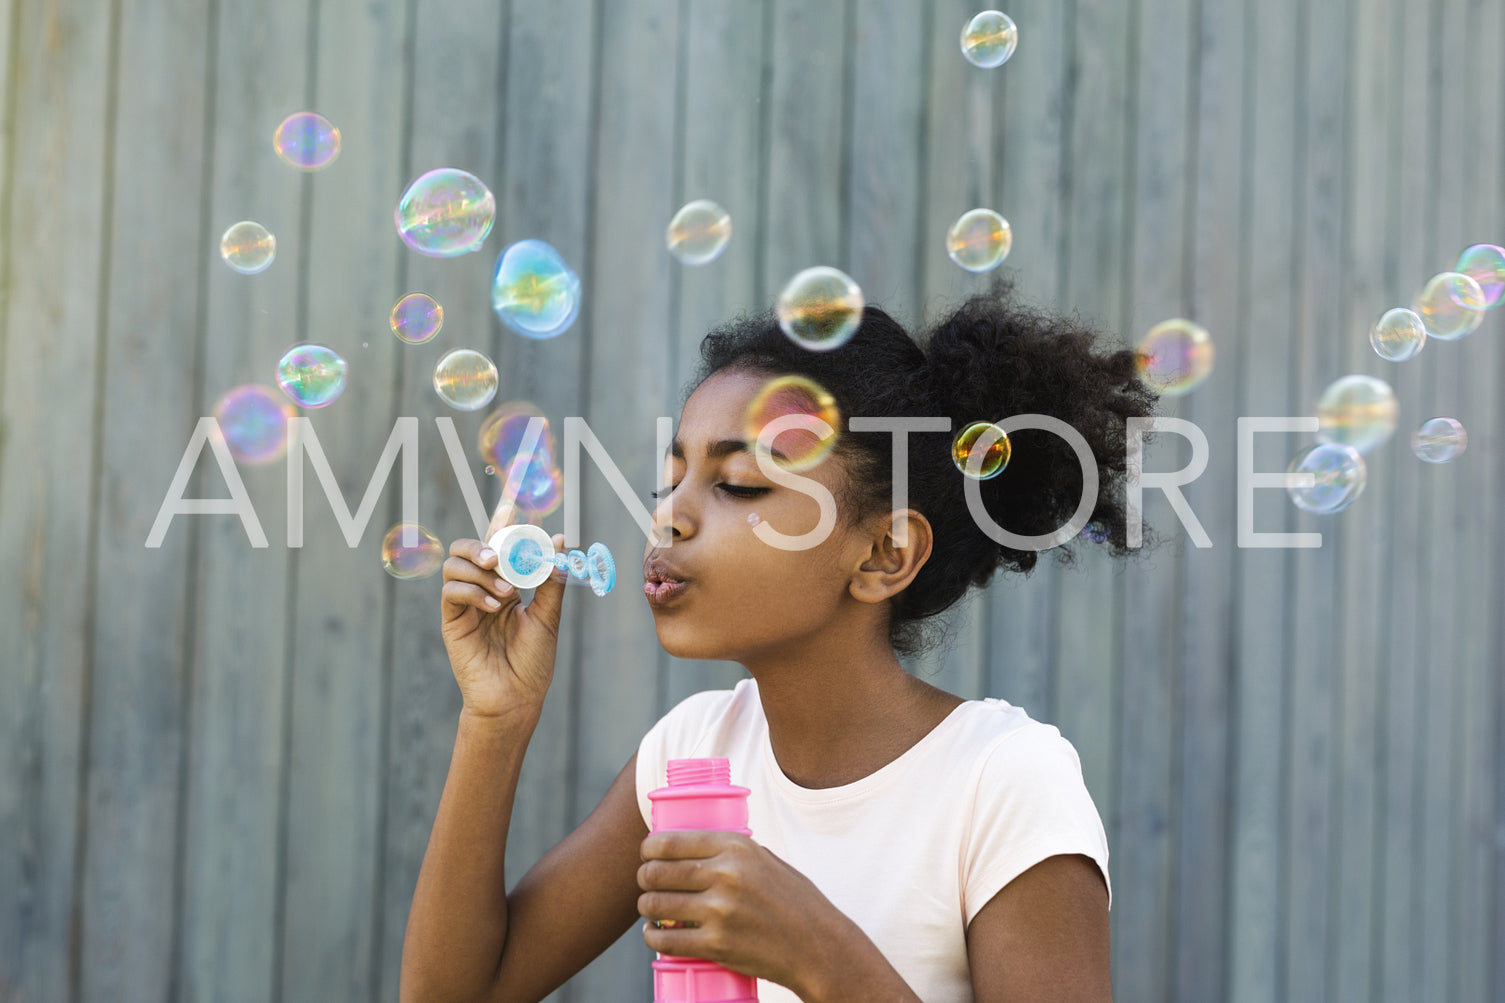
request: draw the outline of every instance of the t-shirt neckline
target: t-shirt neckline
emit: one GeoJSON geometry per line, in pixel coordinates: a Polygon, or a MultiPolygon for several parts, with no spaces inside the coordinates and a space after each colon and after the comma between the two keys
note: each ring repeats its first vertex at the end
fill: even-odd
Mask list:
{"type": "Polygon", "coordinates": [[[762,756],[775,785],[786,797],[808,803],[830,803],[858,797],[884,784],[944,737],[960,718],[962,711],[975,701],[965,700],[958,704],[933,728],[897,757],[872,773],[847,784],[825,788],[806,788],[789,779],[779,764],[771,746],[771,737],[766,717],[762,712],[761,698],[755,694],[761,733],[759,739],[762,756]]]}

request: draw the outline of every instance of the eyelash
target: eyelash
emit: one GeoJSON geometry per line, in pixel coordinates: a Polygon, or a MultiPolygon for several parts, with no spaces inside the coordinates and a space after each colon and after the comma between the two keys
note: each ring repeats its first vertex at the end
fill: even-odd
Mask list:
{"type": "MultiPolygon", "coordinates": [[[[717,486],[735,498],[744,499],[749,499],[765,493],[771,489],[763,487],[756,487],[738,486],[721,483],[717,486]]],[[[660,499],[667,492],[649,491],[649,496],[656,500],[660,499]]],[[[672,492],[678,485],[669,486],[668,491],[672,492]]]]}

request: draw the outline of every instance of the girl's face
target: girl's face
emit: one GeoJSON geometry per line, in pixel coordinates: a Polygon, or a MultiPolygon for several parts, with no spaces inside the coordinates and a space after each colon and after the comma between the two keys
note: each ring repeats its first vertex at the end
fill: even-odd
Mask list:
{"type": "MultiPolygon", "coordinates": [[[[852,576],[870,554],[874,537],[848,526],[840,514],[830,532],[805,549],[788,550],[763,542],[753,526],[760,521],[788,538],[812,532],[820,521],[820,501],[803,491],[780,484],[761,473],[753,454],[744,447],[744,411],[768,376],[741,370],[724,370],[706,379],[687,400],[666,467],[666,491],[653,513],[655,534],[645,549],[645,585],[660,642],[669,653],[682,658],[751,661],[797,651],[819,638],[826,641],[855,625],[854,612],[870,619],[875,609],[848,592],[852,576]],[[647,581],[652,571],[688,583],[681,588],[654,586],[647,581]],[[656,544],[670,538],[667,548],[656,544]]],[[[835,495],[845,472],[841,458],[831,455],[798,475],[822,484],[835,495]]]]}

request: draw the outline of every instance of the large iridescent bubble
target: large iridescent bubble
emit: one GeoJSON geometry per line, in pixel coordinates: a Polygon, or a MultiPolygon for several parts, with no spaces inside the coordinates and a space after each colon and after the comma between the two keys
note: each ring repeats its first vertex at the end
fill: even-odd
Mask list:
{"type": "Polygon", "coordinates": [[[1318,431],[1317,438],[1323,442],[1345,444],[1362,454],[1367,454],[1390,438],[1397,424],[1397,400],[1389,384],[1377,378],[1361,374],[1351,374],[1334,381],[1323,392],[1317,404],[1318,431]]]}
{"type": "Polygon", "coordinates": [[[1473,332],[1481,324],[1486,308],[1485,296],[1478,282],[1468,275],[1457,272],[1444,272],[1432,277],[1413,301],[1412,308],[1421,318],[1430,336],[1443,340],[1456,340],[1473,332]]]}
{"type": "Polygon", "coordinates": [[[534,516],[549,515],[563,502],[563,478],[555,463],[556,448],[547,418],[537,406],[527,401],[508,401],[487,416],[481,426],[478,445],[481,458],[503,482],[505,491],[510,478],[516,489],[514,504],[521,513],[534,516]],[[529,425],[535,417],[538,421],[536,439],[527,453],[529,425]]]}
{"type": "Polygon", "coordinates": [[[809,469],[820,463],[837,444],[841,416],[834,397],[821,385],[804,376],[789,374],[769,379],[750,400],[744,415],[744,437],[756,456],[762,455],[783,469],[797,472],[809,469]],[[759,441],[764,428],[773,421],[788,416],[795,416],[779,431],[773,432],[769,452],[764,453],[759,441]],[[830,430],[821,426],[822,421],[830,430]]]}
{"type": "Polygon", "coordinates": [[[1417,355],[1426,344],[1427,330],[1420,316],[1414,311],[1404,308],[1394,308],[1385,312],[1370,331],[1370,343],[1379,356],[1390,361],[1405,361],[1417,355]]]}
{"type": "Polygon", "coordinates": [[[400,579],[414,579],[430,576],[439,570],[444,558],[444,549],[437,537],[425,527],[416,523],[399,523],[391,528],[383,538],[382,559],[384,568],[392,577],[400,579]]]}
{"type": "Polygon", "coordinates": [[[316,408],[327,406],[341,395],[346,385],[347,363],[338,353],[323,345],[305,343],[295,345],[284,354],[277,367],[277,382],[290,399],[301,408],[316,408]]]}
{"type": "Polygon", "coordinates": [[[421,254],[433,257],[453,257],[478,250],[492,230],[495,214],[495,200],[490,190],[475,176],[459,169],[441,168],[425,173],[411,183],[400,199],[394,217],[398,234],[406,245],[421,254]]]}
{"type": "Polygon", "coordinates": [[[285,453],[287,422],[297,414],[282,394],[270,386],[250,384],[236,387],[227,392],[216,402],[213,411],[221,433],[233,457],[237,462],[254,465],[269,463],[285,453]]]}
{"type": "Polygon", "coordinates": [[[732,229],[731,217],[724,208],[712,200],[700,199],[688,203],[675,213],[666,230],[666,241],[669,251],[683,264],[695,266],[709,263],[719,257],[730,241],[732,229]]]}
{"type": "Polygon", "coordinates": [[[510,245],[498,257],[493,278],[492,301],[494,311],[507,326],[525,337],[539,340],[555,337],[568,329],[578,316],[581,304],[581,282],[556,249],[542,240],[526,239],[510,245]]]}
{"type": "Polygon", "coordinates": [[[960,40],[961,49],[966,59],[972,64],[981,68],[993,68],[1001,65],[1011,57],[1017,45],[1018,34],[1016,23],[1007,15],[997,10],[985,10],[972,18],[964,28],[960,40]]]}
{"type": "Polygon", "coordinates": [[[1434,463],[1449,463],[1463,453],[1467,443],[1467,433],[1460,421],[1450,417],[1434,417],[1423,423],[1412,435],[1411,446],[1414,455],[1425,462],[1434,463]]]}
{"type": "Polygon", "coordinates": [[[221,256],[225,263],[236,272],[247,275],[260,273],[271,265],[275,257],[275,238],[263,225],[256,221],[244,220],[234,224],[223,233],[220,244],[221,256]]]}
{"type": "Polygon", "coordinates": [[[1476,244],[1465,249],[1461,254],[1454,270],[1473,278],[1480,287],[1486,308],[1492,309],[1500,304],[1505,294],[1505,248],[1490,244],[1476,244]]]}
{"type": "Polygon", "coordinates": [[[834,267],[816,266],[799,272],[786,284],[777,301],[776,312],[780,327],[793,342],[809,350],[820,351],[834,350],[847,342],[859,328],[865,303],[861,289],[852,278],[834,267]]]}
{"type": "Polygon", "coordinates": [[[998,212],[985,208],[976,208],[960,216],[947,233],[947,253],[954,263],[971,272],[978,273],[997,268],[1009,254],[1012,244],[1011,226],[998,212]]]}
{"type": "Polygon", "coordinates": [[[999,426],[991,422],[977,421],[968,424],[957,433],[952,444],[952,460],[957,469],[967,476],[979,480],[988,480],[1000,474],[1008,463],[1011,456],[1011,442],[1005,431],[999,426]],[[972,452],[980,440],[983,442],[975,467],[969,463],[972,452]]]}
{"type": "Polygon", "coordinates": [[[409,344],[425,344],[437,335],[443,323],[443,310],[441,305],[427,294],[414,292],[403,296],[394,307],[390,317],[390,326],[396,337],[409,344]]]}
{"type": "Polygon", "coordinates": [[[1288,466],[1288,472],[1313,475],[1313,483],[1305,487],[1287,486],[1288,495],[1298,507],[1319,514],[1333,513],[1348,507],[1361,493],[1367,480],[1367,467],[1361,455],[1350,446],[1341,443],[1327,442],[1313,445],[1299,453],[1288,466]]]}
{"type": "Polygon", "coordinates": [[[468,348],[459,348],[449,351],[439,359],[434,369],[433,384],[437,395],[448,405],[458,410],[477,410],[489,404],[496,394],[499,381],[499,373],[494,363],[484,353],[468,348]]]}
{"type": "Polygon", "coordinates": [[[340,130],[327,119],[315,112],[300,112],[290,115],[280,123],[274,134],[273,145],[278,156],[289,165],[305,171],[315,171],[327,167],[338,156],[341,146],[340,130]]]}

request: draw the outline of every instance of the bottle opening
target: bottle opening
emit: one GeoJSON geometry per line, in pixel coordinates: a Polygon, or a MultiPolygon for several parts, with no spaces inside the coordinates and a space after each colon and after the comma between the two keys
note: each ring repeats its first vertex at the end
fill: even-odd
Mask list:
{"type": "Polygon", "coordinates": [[[730,785],[730,773],[729,760],[725,757],[702,757],[704,758],[672,759],[667,762],[667,778],[669,786],[708,785],[730,785]]]}

